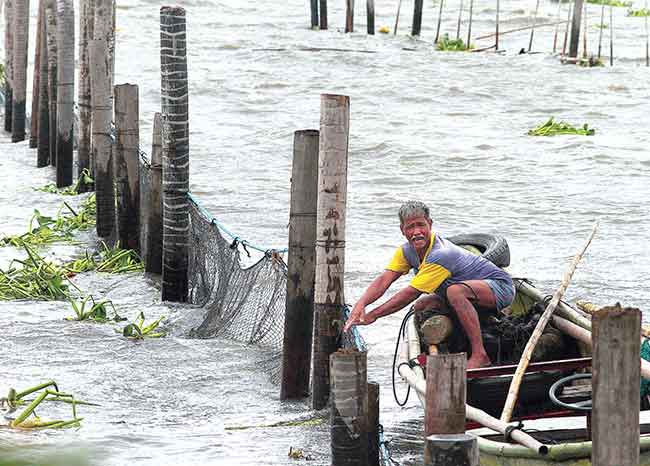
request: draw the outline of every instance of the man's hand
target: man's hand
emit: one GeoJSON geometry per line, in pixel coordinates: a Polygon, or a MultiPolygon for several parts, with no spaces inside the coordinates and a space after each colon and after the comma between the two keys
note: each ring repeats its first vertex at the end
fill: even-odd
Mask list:
{"type": "Polygon", "coordinates": [[[361,324],[363,319],[366,314],[365,311],[365,307],[360,303],[356,303],[343,329],[344,332],[347,332],[352,326],[361,324]]]}

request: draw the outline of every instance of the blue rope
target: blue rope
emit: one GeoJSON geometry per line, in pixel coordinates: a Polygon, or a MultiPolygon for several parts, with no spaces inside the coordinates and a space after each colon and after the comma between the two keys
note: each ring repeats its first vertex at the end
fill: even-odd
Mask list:
{"type": "Polygon", "coordinates": [[[243,245],[264,253],[273,252],[280,253],[284,253],[288,251],[288,248],[282,249],[271,249],[267,248],[265,249],[257,246],[245,240],[240,239],[240,237],[236,235],[231,232],[221,223],[199,204],[197,200],[188,191],[187,195],[190,200],[195,204],[200,213],[214,225],[235,241],[243,245]]]}

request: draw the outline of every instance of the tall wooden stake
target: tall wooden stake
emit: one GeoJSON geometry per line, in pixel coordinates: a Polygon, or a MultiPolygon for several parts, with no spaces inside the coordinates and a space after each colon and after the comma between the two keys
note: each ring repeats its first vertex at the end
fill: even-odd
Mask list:
{"type": "Polygon", "coordinates": [[[56,2],[53,0],[48,0],[46,4],[46,29],[48,56],[48,71],[47,75],[49,104],[49,163],[54,166],[56,165],[56,149],[57,127],[57,94],[58,56],[56,36],[57,32],[57,13],[56,2]]]}
{"type": "Polygon", "coordinates": [[[500,0],[496,0],[496,16],[495,45],[495,51],[499,51],[499,39],[500,17],[500,0]]]}
{"type": "Polygon", "coordinates": [[[50,151],[50,130],[49,126],[50,114],[50,109],[48,77],[49,60],[47,42],[46,0],[41,0],[39,10],[39,15],[42,14],[43,18],[41,24],[40,42],[36,45],[41,48],[40,61],[39,96],[39,108],[38,117],[39,121],[37,127],[38,132],[37,155],[37,167],[43,167],[49,165],[50,151]]]}
{"type": "Polygon", "coordinates": [[[575,0],[573,12],[573,19],[571,29],[571,33],[569,49],[569,56],[572,58],[577,58],[578,54],[581,23],[581,17],[583,8],[583,4],[584,0],[575,0]]]}
{"type": "Polygon", "coordinates": [[[346,18],[345,33],[349,33],[354,32],[354,0],[346,0],[346,18]]]}
{"type": "MultiPolygon", "coordinates": [[[[646,14],[644,17],[644,25],[646,38],[645,49],[646,67],[650,66],[650,41],[649,36],[648,17],[646,14]]],[[[648,5],[647,0],[645,1],[645,5],[644,7],[647,12],[648,10],[648,5]]]]}
{"type": "Polygon", "coordinates": [[[18,142],[25,140],[26,130],[26,98],[27,76],[28,47],[29,25],[29,0],[16,0],[13,5],[13,24],[14,30],[12,82],[12,142],[18,142]]]}
{"type": "Polygon", "coordinates": [[[312,405],[314,409],[323,409],[327,403],[330,388],[329,357],[337,348],[337,338],[342,330],[340,322],[344,321],[342,309],[345,303],[344,296],[345,233],[347,187],[347,169],[350,105],[348,96],[323,94],[321,98],[321,110],[319,152],[319,161],[316,257],[314,347],[312,405]]]}
{"type": "Polygon", "coordinates": [[[366,0],[367,25],[367,33],[371,35],[375,35],[375,13],[374,0],[366,0]]]}
{"type": "Polygon", "coordinates": [[[151,169],[150,202],[149,206],[144,206],[146,210],[145,221],[146,221],[148,237],[146,243],[146,249],[144,253],[145,263],[145,271],[158,274],[162,273],[162,172],[162,119],[161,114],[157,112],[154,116],[152,140],[151,169]]]}
{"type": "Polygon", "coordinates": [[[538,340],[565,292],[568,286],[578,264],[592,240],[597,230],[598,224],[596,223],[593,227],[591,232],[586,242],[579,252],[573,259],[564,275],[561,285],[555,293],[544,311],[527,343],[519,362],[517,368],[510,385],[505,405],[502,412],[501,419],[504,422],[510,422],[515,404],[517,400],[522,379],[538,340]]]}
{"type": "Polygon", "coordinates": [[[318,27],[319,23],[318,4],[318,0],[310,0],[311,23],[311,28],[313,29],[318,27]]]}
{"type": "Polygon", "coordinates": [[[469,48],[471,44],[471,33],[472,29],[473,13],[473,6],[474,0],[470,0],[469,13],[469,20],[467,38],[467,47],[469,48]]]}
{"type": "Polygon", "coordinates": [[[398,26],[401,8],[402,0],[399,0],[396,14],[395,24],[394,29],[394,34],[392,35],[397,35],[398,26]]]}
{"type": "Polygon", "coordinates": [[[557,19],[555,27],[553,43],[553,48],[552,53],[555,54],[557,49],[557,42],[559,29],[561,12],[561,8],[562,2],[558,0],[558,7],[556,17],[557,19]]]}
{"type": "Polygon", "coordinates": [[[323,30],[327,30],[328,28],[328,21],[327,4],[327,0],[319,0],[320,8],[320,29],[323,30]]]}
{"type": "Polygon", "coordinates": [[[379,443],[380,419],[380,387],[378,382],[368,382],[367,388],[368,398],[368,412],[367,423],[366,423],[368,431],[368,466],[380,466],[379,443]]]}
{"type": "Polygon", "coordinates": [[[163,132],[163,244],[162,299],[167,301],[186,302],[188,298],[189,208],[188,192],[189,188],[189,140],[187,50],[186,45],[186,11],[179,7],[162,7],[160,11],[161,45],[161,89],[163,132]]]}
{"type": "Polygon", "coordinates": [[[562,51],[562,55],[565,56],[566,54],[566,48],[568,44],[568,34],[571,21],[571,17],[572,11],[571,4],[570,2],[568,6],[567,17],[567,21],[566,23],[564,37],[562,51]]]}
{"type": "Polygon", "coordinates": [[[614,62],[613,45],[613,36],[614,32],[613,17],[613,7],[614,6],[610,5],[609,14],[610,12],[610,22],[609,26],[610,30],[610,66],[613,66],[614,62]]]}
{"type": "Polygon", "coordinates": [[[462,17],[463,9],[463,0],[460,1],[459,10],[457,24],[457,30],[456,39],[458,40],[460,37],[460,30],[462,17]]]}
{"type": "Polygon", "coordinates": [[[423,0],[414,0],[414,12],[412,26],[412,36],[419,36],[421,31],[422,18],[423,10],[423,0]]]}
{"type": "Polygon", "coordinates": [[[13,25],[14,7],[13,2],[16,0],[4,0],[5,31],[5,62],[4,70],[5,74],[4,87],[5,100],[4,119],[4,129],[7,133],[12,131],[12,122],[13,94],[12,90],[13,72],[13,52],[14,30],[13,25]]]}
{"type": "Polygon", "coordinates": [[[436,34],[435,36],[434,43],[437,43],[439,39],[440,35],[441,24],[444,1],[445,0],[440,0],[440,4],[439,13],[436,30],[436,34]]]}
{"type": "Polygon", "coordinates": [[[583,8],[583,31],[584,29],[583,36],[583,58],[587,59],[587,42],[588,38],[587,19],[587,4],[585,1],[583,8]]]}
{"type": "Polygon", "coordinates": [[[73,185],[73,148],[74,140],[73,136],[74,124],[74,86],[75,64],[74,42],[75,32],[73,0],[58,0],[57,45],[58,54],[57,81],[58,88],[57,93],[57,133],[56,156],[56,183],[59,188],[73,185]]]}
{"type": "MultiPolygon", "coordinates": [[[[89,61],[88,44],[93,37],[94,21],[94,0],[80,0],[78,57],[79,65],[79,78],[78,95],[79,117],[78,158],[78,173],[80,177],[83,171],[88,170],[92,175],[93,169],[93,164],[90,157],[91,149],[91,95],[89,61]]],[[[80,183],[79,190],[83,192],[92,190],[93,186],[89,184],[80,183]]]]}
{"type": "Polygon", "coordinates": [[[115,222],[115,199],[113,177],[111,166],[111,150],[112,145],[111,130],[112,104],[108,64],[108,44],[106,39],[94,39],[89,42],[90,64],[92,119],[92,158],[95,164],[94,168],[97,212],[96,217],[96,226],[98,237],[107,238],[113,233],[115,222]]]}
{"type": "Polygon", "coordinates": [[[115,86],[114,90],[115,102],[115,126],[116,136],[113,167],[114,171],[117,196],[117,231],[119,243],[122,248],[134,250],[139,253],[140,209],[139,174],[140,161],[139,150],[139,103],[138,86],[129,84],[115,86]]]}
{"type": "Polygon", "coordinates": [[[605,2],[603,2],[601,6],[601,13],[600,28],[599,32],[598,49],[598,53],[597,58],[599,59],[601,58],[602,46],[602,41],[604,25],[604,16],[605,2]]]}
{"type": "Polygon", "coordinates": [[[294,132],[293,162],[291,178],[290,216],[289,223],[289,242],[286,303],[284,330],[281,399],[307,397],[309,390],[314,304],[316,220],[318,189],[318,165],[319,133],[315,130],[304,130],[294,132]]]}
{"type": "Polygon", "coordinates": [[[29,144],[30,148],[38,148],[38,125],[40,120],[39,113],[39,107],[40,101],[39,97],[40,89],[40,76],[41,70],[40,63],[42,54],[41,45],[42,27],[44,20],[44,10],[42,7],[45,0],[40,0],[39,3],[37,17],[37,26],[35,43],[34,64],[32,83],[32,94],[31,117],[29,144]]]}
{"type": "Polygon", "coordinates": [[[367,357],[367,353],[356,351],[339,351],[332,354],[330,360],[330,371],[332,375],[331,430],[331,450],[332,466],[366,466],[368,459],[368,430],[367,357]]]}
{"type": "Polygon", "coordinates": [[[533,22],[530,35],[529,43],[528,52],[532,52],[532,48],[534,33],[536,25],[539,7],[540,2],[541,1],[537,0],[533,18],[533,22]]]}
{"type": "Polygon", "coordinates": [[[456,434],[465,432],[466,406],[466,354],[461,352],[456,354],[445,354],[431,355],[427,357],[426,378],[426,401],[424,425],[426,437],[433,434],[456,434]]]}
{"type": "Polygon", "coordinates": [[[593,363],[592,390],[593,396],[592,429],[593,448],[592,453],[592,465],[597,466],[624,465],[639,465],[639,447],[640,369],[639,360],[640,344],[639,335],[641,320],[641,310],[630,308],[622,308],[619,303],[614,306],[603,308],[595,313],[592,320],[593,328],[593,363]]]}

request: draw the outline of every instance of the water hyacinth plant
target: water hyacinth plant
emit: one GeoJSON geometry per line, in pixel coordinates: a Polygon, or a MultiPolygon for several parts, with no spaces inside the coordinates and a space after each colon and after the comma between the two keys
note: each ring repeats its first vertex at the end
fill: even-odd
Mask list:
{"type": "Polygon", "coordinates": [[[7,397],[0,398],[0,411],[3,411],[4,417],[11,420],[8,427],[24,429],[53,428],[78,427],[83,418],[77,418],[76,408],[77,402],[73,395],[60,392],[55,381],[49,381],[35,387],[19,392],[12,388],[9,391],[7,397]],[[65,399],[69,400],[72,405],[73,418],[70,420],[57,420],[43,421],[36,415],[35,410],[44,400],[53,401],[53,396],[56,400],[65,399]],[[15,412],[22,403],[24,397],[31,394],[41,391],[35,399],[30,402],[28,406],[13,419],[10,416],[15,412]],[[54,390],[48,389],[53,386],[54,390]]]}
{"type": "Polygon", "coordinates": [[[457,39],[450,39],[448,34],[444,34],[442,38],[436,43],[436,50],[443,51],[466,51],[474,48],[470,45],[465,44],[463,40],[459,38],[457,39]]]}
{"type": "Polygon", "coordinates": [[[144,264],[139,256],[135,251],[128,249],[122,249],[117,246],[111,248],[102,242],[102,249],[95,255],[89,254],[87,250],[84,257],[76,260],[66,265],[66,267],[71,274],[75,274],[95,270],[99,272],[117,273],[138,272],[144,270],[144,264]]]}
{"type": "Polygon", "coordinates": [[[640,9],[635,10],[633,9],[629,9],[627,13],[627,16],[632,17],[645,17],[650,16],[650,9],[642,8],[640,9]]]}
{"type": "Polygon", "coordinates": [[[116,329],[116,333],[120,333],[124,336],[135,340],[149,338],[160,338],[166,336],[166,332],[153,332],[164,318],[166,316],[162,316],[155,321],[145,326],[145,316],[141,311],[136,321],[125,326],[121,331],[116,329]]]}
{"type": "Polygon", "coordinates": [[[587,0],[587,3],[599,5],[602,5],[616,7],[629,7],[633,4],[632,3],[631,1],[619,0],[587,0]]]}
{"type": "Polygon", "coordinates": [[[90,320],[99,323],[105,323],[110,321],[119,322],[127,319],[118,315],[113,304],[110,300],[101,300],[97,303],[91,294],[80,301],[72,299],[69,300],[76,316],[64,318],[67,320],[80,321],[90,320]],[[113,317],[109,318],[109,313],[108,306],[112,309],[113,317]],[[89,308],[86,307],[90,304],[89,308]]]}
{"type": "Polygon", "coordinates": [[[83,169],[77,180],[75,184],[62,189],[57,188],[56,184],[52,183],[46,185],[42,187],[36,188],[32,188],[36,191],[58,194],[66,196],[73,196],[81,193],[80,188],[85,185],[91,185],[95,183],[88,169],[83,169]]]}
{"type": "Polygon", "coordinates": [[[585,123],[581,128],[577,128],[563,121],[555,122],[552,116],[547,122],[527,132],[527,134],[533,136],[549,136],[565,134],[580,135],[586,135],[590,136],[595,134],[595,129],[591,128],[585,123]]]}

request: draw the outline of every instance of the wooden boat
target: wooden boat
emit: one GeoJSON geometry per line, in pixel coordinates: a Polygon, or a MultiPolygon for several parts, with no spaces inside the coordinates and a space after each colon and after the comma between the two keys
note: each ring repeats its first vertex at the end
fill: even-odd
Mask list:
{"type": "MultiPolygon", "coordinates": [[[[590,349],[578,340],[572,328],[582,328],[575,323],[569,322],[565,325],[550,326],[545,332],[546,343],[542,342],[536,360],[529,365],[519,392],[519,400],[513,415],[513,421],[527,421],[522,429],[535,429],[517,440],[520,444],[505,440],[503,435],[476,431],[481,458],[481,465],[502,466],[591,465],[591,445],[589,429],[558,429],[559,421],[551,429],[548,420],[571,416],[590,416],[590,412],[579,412],[565,406],[591,399],[591,387],[577,381],[568,383],[562,388],[557,388],[562,380],[582,370],[588,371],[591,364],[590,349]],[[563,406],[554,403],[549,395],[552,386],[562,400],[563,406]],[[531,422],[541,419],[545,426],[536,428],[531,422]]],[[[511,351],[510,360],[504,356],[508,353],[498,346],[509,337],[497,334],[505,320],[518,320],[525,325],[526,318],[510,317],[479,312],[486,349],[495,365],[467,371],[467,405],[476,411],[468,412],[467,431],[483,426],[504,432],[504,424],[498,421],[519,356],[511,351]]],[[[468,348],[458,324],[450,313],[433,311],[408,315],[403,325],[403,338],[396,367],[400,375],[416,392],[423,406],[426,387],[424,363],[429,352],[463,352],[468,348]]],[[[535,322],[534,313],[545,306],[546,296],[526,280],[514,279],[517,293],[512,312],[528,315],[528,322],[535,322]]],[[[650,435],[650,423],[641,425],[640,464],[650,466],[650,435]]],[[[586,327],[590,317],[565,303],[561,303],[556,312],[586,327]]],[[[647,400],[642,400],[642,409],[648,409],[647,400]]],[[[563,322],[562,317],[556,317],[557,322],[563,322]]]]}

